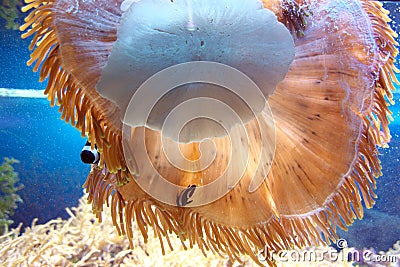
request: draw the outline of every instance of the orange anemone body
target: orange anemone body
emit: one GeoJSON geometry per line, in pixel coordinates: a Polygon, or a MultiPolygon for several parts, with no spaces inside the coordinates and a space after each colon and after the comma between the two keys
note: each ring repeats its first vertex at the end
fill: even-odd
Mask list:
{"type": "MultiPolygon", "coordinates": [[[[134,172],[129,170],[127,160],[139,162],[144,159],[133,151],[129,159],[123,147],[123,113],[118,105],[101,95],[96,89],[111,56],[124,12],[120,8],[122,1],[29,0],[25,9],[32,9],[22,30],[29,29],[23,36],[33,36],[31,64],[35,64],[34,71],[40,70],[41,80],[48,79],[46,93],[52,105],[59,104],[62,117],[80,130],[100,151],[102,160],[92,169],[85,184],[93,210],[100,220],[104,204],[111,207],[114,224],[120,233],[132,238],[132,223],[136,222],[146,241],[151,226],[159,238],[164,253],[165,240],[169,244],[170,233],[176,234],[186,246],[198,245],[204,253],[208,250],[218,253],[225,253],[232,259],[240,259],[240,254],[249,254],[258,264],[257,251],[265,247],[277,251],[294,246],[316,245],[336,239],[336,226],[344,229],[358,218],[363,218],[363,203],[369,209],[374,203],[375,179],[382,174],[376,146],[385,147],[390,140],[389,124],[390,112],[388,107],[392,100],[393,82],[397,82],[394,64],[397,54],[395,34],[388,25],[387,13],[378,1],[354,0],[331,0],[262,1],[264,8],[272,11],[292,35],[294,46],[294,58],[285,77],[278,85],[268,100],[275,124],[275,150],[269,171],[262,183],[253,193],[248,190],[252,178],[258,166],[250,160],[239,182],[219,199],[205,205],[183,207],[164,203],[153,197],[138,185],[134,172]]],[[[242,143],[231,144],[229,137],[216,137],[212,139],[216,153],[214,162],[204,170],[186,171],[173,166],[164,154],[162,132],[143,126],[131,129],[129,142],[134,143],[143,140],[153,167],[170,182],[183,187],[206,185],[216,180],[227,167],[233,149],[241,149],[242,143]]],[[[250,149],[249,159],[259,158],[265,152],[257,148],[260,141],[260,129],[269,129],[267,125],[258,124],[254,118],[245,124],[250,149]]],[[[191,161],[199,160],[201,154],[198,142],[179,144],[181,152],[191,161]]],[[[152,170],[143,167],[138,172],[151,180],[150,185],[157,186],[157,179],[152,170]]],[[[269,264],[274,264],[272,259],[267,259],[269,264]]],[[[268,116],[262,113],[257,116],[268,116]]]]}

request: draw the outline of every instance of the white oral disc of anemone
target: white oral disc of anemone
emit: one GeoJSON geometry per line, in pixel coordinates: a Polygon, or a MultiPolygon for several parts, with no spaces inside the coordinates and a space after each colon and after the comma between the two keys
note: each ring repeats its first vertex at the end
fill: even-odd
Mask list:
{"type": "MultiPolygon", "coordinates": [[[[180,104],[199,97],[213,99],[230,107],[240,120],[228,118],[230,112],[217,112],[212,118],[200,116],[184,125],[192,129],[183,129],[177,138],[176,133],[171,133],[171,139],[182,142],[188,142],[225,135],[237,124],[243,124],[253,119],[265,108],[266,100],[274,91],[278,83],[283,80],[294,57],[294,43],[290,33],[277,19],[274,13],[264,8],[260,0],[192,0],[188,6],[188,0],[142,0],[138,1],[126,0],[121,7],[123,14],[117,32],[117,37],[107,63],[103,70],[96,88],[100,95],[114,102],[125,116],[120,120],[132,127],[145,126],[154,130],[161,130],[168,115],[180,104]],[[155,74],[169,67],[188,62],[209,62],[222,63],[213,68],[207,69],[197,64],[182,65],[163,80],[155,74]],[[248,88],[249,82],[243,80],[243,75],[221,68],[222,64],[238,70],[256,84],[260,90],[248,88]],[[138,89],[150,78],[156,78],[155,86],[145,86],[145,93],[140,93],[138,89]],[[230,87],[240,88],[234,90],[230,87]]],[[[195,104],[193,108],[209,108],[195,104]]],[[[173,114],[180,121],[179,114],[173,114]]]]}

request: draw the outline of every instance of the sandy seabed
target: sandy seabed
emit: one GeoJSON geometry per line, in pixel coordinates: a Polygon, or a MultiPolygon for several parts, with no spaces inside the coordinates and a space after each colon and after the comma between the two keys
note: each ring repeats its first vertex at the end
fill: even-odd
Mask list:
{"type": "MultiPolygon", "coordinates": [[[[173,252],[167,250],[166,255],[162,255],[158,237],[150,236],[146,245],[140,232],[134,223],[134,249],[130,250],[128,239],[123,236],[119,236],[115,228],[112,224],[110,211],[106,207],[103,213],[103,222],[99,223],[91,209],[91,205],[86,204],[86,195],[80,201],[79,206],[71,209],[67,208],[67,212],[70,216],[69,220],[55,219],[41,225],[36,224],[36,220],[21,233],[22,225],[0,237],[0,266],[74,266],[78,267],[113,266],[140,266],[144,267],[157,266],[186,266],[205,266],[209,267],[218,266],[234,267],[245,266],[259,266],[246,256],[242,257],[243,263],[234,262],[209,252],[206,258],[197,247],[185,251],[178,238],[171,238],[171,242],[174,248],[173,252]]],[[[278,263],[278,266],[354,266],[348,262],[331,262],[326,260],[316,263],[303,262],[299,263],[278,263]]],[[[394,248],[381,255],[390,255],[396,257],[396,262],[376,263],[365,264],[365,266],[400,266],[400,241],[395,244],[394,248]]]]}

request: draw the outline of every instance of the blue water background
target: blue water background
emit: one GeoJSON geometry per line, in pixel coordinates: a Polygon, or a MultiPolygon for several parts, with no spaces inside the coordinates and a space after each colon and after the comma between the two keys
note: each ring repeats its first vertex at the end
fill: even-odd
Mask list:
{"type": "MultiPolygon", "coordinates": [[[[85,141],[76,129],[62,121],[56,107],[50,108],[47,99],[10,98],[0,97],[0,159],[4,157],[14,157],[20,161],[15,167],[24,186],[20,193],[24,203],[20,204],[16,214],[12,217],[16,224],[22,221],[25,226],[30,224],[35,217],[39,218],[39,222],[45,222],[53,218],[59,217],[68,218],[65,208],[77,205],[79,199],[82,194],[82,187],[90,168],[79,161],[79,153],[85,141]]],[[[346,238],[351,246],[364,247],[373,247],[385,250],[400,238],[400,184],[399,180],[400,168],[400,94],[396,94],[395,98],[398,105],[391,108],[395,119],[390,128],[393,138],[389,149],[380,150],[383,169],[383,177],[379,178],[377,193],[379,197],[374,209],[366,211],[365,217],[362,221],[358,221],[350,228],[349,232],[339,232],[340,236],[346,238]]],[[[0,88],[39,89],[45,89],[46,83],[38,83],[38,74],[33,73],[31,67],[27,67],[25,63],[29,57],[28,45],[30,40],[21,40],[19,32],[1,30],[0,35],[0,88]]],[[[392,26],[396,29],[400,22],[399,7],[395,4],[387,7],[392,10],[392,16],[398,16],[392,26]]]]}
{"type": "MultiPolygon", "coordinates": [[[[24,202],[20,204],[13,218],[15,227],[20,222],[27,226],[31,224],[32,220],[37,217],[42,223],[57,217],[67,218],[66,207],[76,206],[83,193],[82,186],[91,168],[80,161],[80,152],[85,142],[78,130],[61,120],[57,107],[51,108],[47,99],[13,98],[0,97],[0,162],[5,157],[12,157],[17,159],[21,162],[14,166],[24,187],[19,193],[24,202]]],[[[22,40],[18,31],[4,31],[4,25],[0,25],[0,84],[0,88],[33,89],[45,89],[47,82],[38,83],[39,75],[32,72],[32,68],[25,65],[30,55],[28,48],[31,39],[22,40]]]]}
{"type": "Polygon", "coordinates": [[[12,219],[16,222],[22,222],[28,226],[34,217],[38,217],[40,222],[45,222],[52,218],[59,217],[66,218],[65,207],[76,206],[82,193],[82,186],[90,169],[80,161],[79,154],[85,141],[77,130],[60,119],[60,115],[56,108],[50,109],[47,99],[9,98],[0,98],[0,138],[1,142],[0,151],[0,158],[7,157],[14,157],[21,163],[14,165],[24,187],[19,193],[24,201],[19,207],[12,219]]]}

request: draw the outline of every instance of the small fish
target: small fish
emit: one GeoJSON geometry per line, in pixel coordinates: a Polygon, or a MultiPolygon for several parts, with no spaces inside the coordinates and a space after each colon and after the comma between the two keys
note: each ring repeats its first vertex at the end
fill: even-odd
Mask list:
{"type": "Polygon", "coordinates": [[[176,201],[177,206],[182,207],[184,207],[194,201],[192,200],[188,200],[193,196],[195,189],[196,191],[196,185],[189,185],[187,188],[180,193],[178,195],[176,201]]]}
{"type": "Polygon", "coordinates": [[[96,164],[99,162],[100,158],[100,154],[97,150],[97,146],[95,145],[94,144],[94,149],[91,149],[91,144],[88,140],[82,149],[81,154],[80,152],[81,161],[86,164],[96,164]]]}

